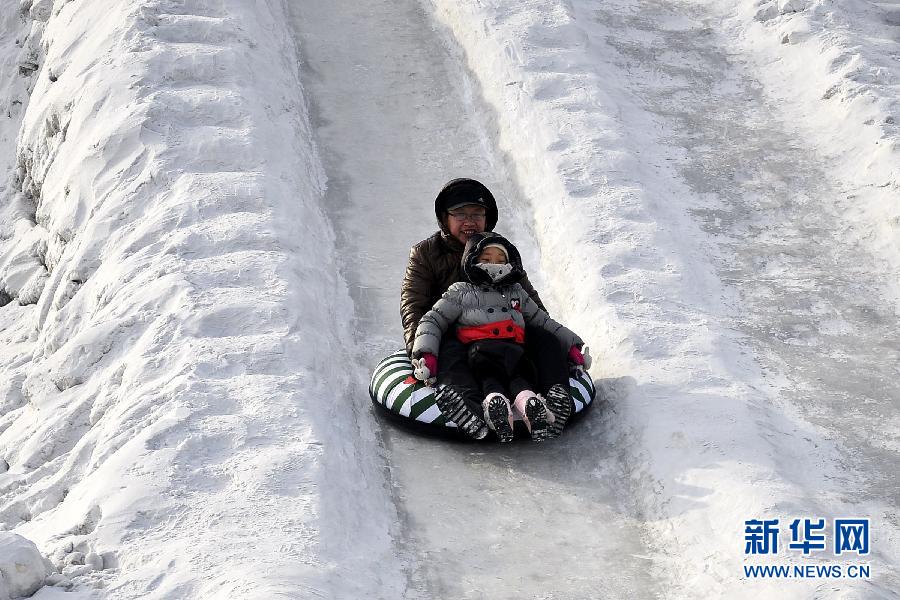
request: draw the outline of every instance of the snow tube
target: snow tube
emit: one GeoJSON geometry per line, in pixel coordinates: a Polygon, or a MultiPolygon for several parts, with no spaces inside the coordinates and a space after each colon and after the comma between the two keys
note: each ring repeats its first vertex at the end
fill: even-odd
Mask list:
{"type": "MultiPolygon", "coordinates": [[[[413,378],[413,368],[405,350],[401,349],[385,358],[376,366],[370,382],[369,393],[373,402],[378,409],[392,419],[419,431],[453,437],[457,437],[462,435],[455,423],[445,417],[435,403],[434,389],[413,378]]],[[[582,371],[575,377],[571,377],[569,381],[570,392],[574,403],[574,413],[570,419],[570,423],[584,413],[594,400],[595,390],[593,383],[588,373],[582,371]]],[[[523,422],[516,422],[516,435],[528,434],[523,422]]]]}

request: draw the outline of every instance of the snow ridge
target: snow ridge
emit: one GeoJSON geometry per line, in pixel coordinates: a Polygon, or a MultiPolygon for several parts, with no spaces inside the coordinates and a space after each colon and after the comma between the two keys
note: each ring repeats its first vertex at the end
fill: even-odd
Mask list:
{"type": "Polygon", "coordinates": [[[3,242],[0,285],[13,301],[1,308],[6,344],[0,359],[7,409],[0,417],[0,455],[10,466],[0,477],[0,524],[34,540],[74,583],[107,587],[109,597],[271,597],[304,589],[316,594],[352,585],[334,567],[338,555],[347,569],[389,551],[390,510],[381,505],[374,451],[362,451],[355,418],[337,399],[349,383],[328,350],[353,337],[339,314],[350,312],[346,287],[333,268],[334,237],[318,203],[326,184],[312,138],[297,71],[297,56],[280,2],[211,0],[80,3],[60,1],[32,5],[46,19],[32,97],[20,128],[15,186],[4,193],[4,207],[33,203],[34,223],[23,229],[21,213],[4,212],[3,229],[15,233],[3,242]],[[345,510],[359,521],[353,541],[334,531],[345,510]],[[13,265],[24,262],[18,255],[37,259],[25,286],[13,265]],[[376,508],[350,506],[361,497],[376,508]]]}
{"type": "Polygon", "coordinates": [[[0,16],[0,36],[3,52],[0,62],[0,80],[2,87],[2,105],[0,109],[5,117],[0,123],[0,166],[4,175],[0,181],[0,197],[5,198],[0,210],[0,240],[8,240],[15,236],[17,243],[6,243],[0,254],[0,305],[4,305],[21,294],[27,304],[33,304],[39,290],[46,278],[46,268],[41,263],[44,247],[42,236],[35,229],[35,204],[22,193],[15,193],[16,188],[21,191],[25,172],[24,165],[17,169],[16,138],[33,89],[38,79],[36,73],[42,60],[43,50],[40,44],[48,16],[46,2],[33,5],[29,2],[18,6],[10,4],[0,16]]]}

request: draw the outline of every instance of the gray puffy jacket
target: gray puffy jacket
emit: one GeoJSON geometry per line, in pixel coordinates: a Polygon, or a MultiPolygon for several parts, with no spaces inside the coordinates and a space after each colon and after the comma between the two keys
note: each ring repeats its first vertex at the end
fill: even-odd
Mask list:
{"type": "Polygon", "coordinates": [[[465,282],[457,282],[450,287],[431,309],[420,320],[414,339],[412,355],[415,359],[426,353],[438,355],[441,339],[451,325],[455,324],[457,337],[465,343],[481,339],[509,339],[523,344],[526,324],[531,327],[539,327],[555,335],[559,340],[565,352],[573,345],[582,346],[583,342],[575,333],[554,320],[534,302],[521,285],[517,283],[497,286],[481,285],[465,282]]]}

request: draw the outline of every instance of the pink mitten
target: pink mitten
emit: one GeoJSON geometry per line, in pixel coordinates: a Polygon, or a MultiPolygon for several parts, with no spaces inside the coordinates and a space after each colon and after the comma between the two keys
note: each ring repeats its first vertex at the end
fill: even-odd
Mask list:
{"type": "Polygon", "coordinates": [[[430,353],[425,353],[423,356],[425,363],[426,367],[429,369],[431,377],[436,377],[438,370],[437,357],[430,353]]]}
{"type": "Polygon", "coordinates": [[[573,345],[570,349],[568,353],[568,360],[574,364],[579,366],[583,366],[585,361],[581,351],[578,347],[573,345]]]}
{"type": "Polygon", "coordinates": [[[412,359],[412,365],[414,369],[414,377],[419,380],[427,384],[435,378],[437,373],[437,357],[429,353],[425,353],[420,358],[412,359]]]}

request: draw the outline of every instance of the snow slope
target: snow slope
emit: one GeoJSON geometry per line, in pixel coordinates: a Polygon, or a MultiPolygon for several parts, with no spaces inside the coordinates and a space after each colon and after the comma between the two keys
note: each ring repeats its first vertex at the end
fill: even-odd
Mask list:
{"type": "MultiPolygon", "coordinates": [[[[891,598],[900,587],[897,274],[894,6],[884,2],[808,0],[531,0],[332,2],[208,0],[23,0],[0,5],[0,488],[0,528],[33,541],[59,571],[35,597],[154,598],[517,598],[726,597],[781,598],[891,598]],[[401,344],[396,296],[409,246],[434,231],[432,197],[445,180],[462,174],[482,178],[500,198],[500,231],[512,236],[553,314],[590,342],[598,365],[593,371],[608,403],[554,444],[493,447],[448,444],[383,427],[373,416],[364,390],[373,364],[401,344]],[[742,574],[745,519],[840,516],[872,517],[871,580],[747,580],[742,574]]],[[[820,565],[793,552],[780,562],[820,565]]]]}
{"type": "MultiPolygon", "coordinates": [[[[297,77],[296,51],[279,2],[125,1],[3,3],[4,48],[16,37],[38,51],[34,71],[21,77],[6,57],[3,105],[21,101],[14,168],[4,185],[0,285],[12,300],[2,308],[0,455],[10,468],[0,476],[0,524],[36,542],[79,587],[106,586],[108,597],[261,597],[296,594],[298,590],[348,597],[371,584],[356,565],[393,560],[391,507],[384,492],[372,433],[358,429],[353,407],[335,401],[350,380],[335,351],[348,336],[349,296],[334,270],[334,238],[320,205],[324,183],[297,77]],[[102,564],[80,565],[90,551],[102,556],[102,564]]],[[[3,139],[14,137],[16,122],[4,122],[3,139]]],[[[372,574],[391,590],[391,575],[372,574]]],[[[3,157],[9,167],[12,155],[5,145],[3,157]]]]}

